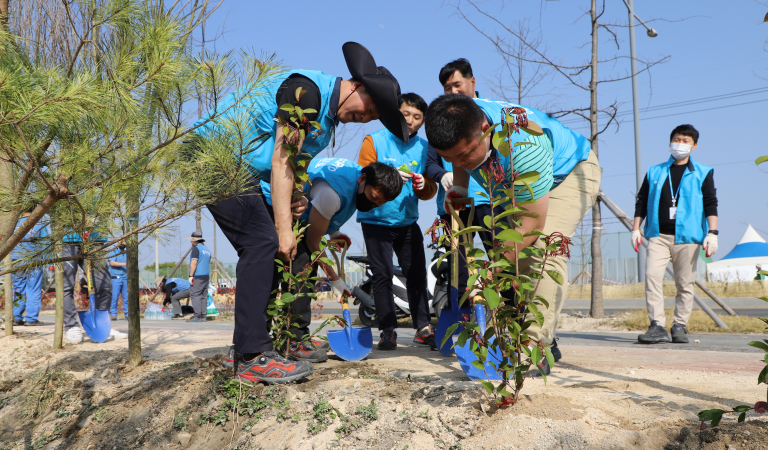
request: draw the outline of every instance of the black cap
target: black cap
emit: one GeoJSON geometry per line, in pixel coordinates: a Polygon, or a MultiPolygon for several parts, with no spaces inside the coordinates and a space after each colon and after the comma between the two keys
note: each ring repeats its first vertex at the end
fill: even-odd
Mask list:
{"type": "Polygon", "coordinates": [[[344,57],[351,75],[355,79],[361,82],[371,97],[379,112],[381,122],[388,130],[405,143],[409,141],[409,136],[407,123],[399,109],[399,97],[401,92],[399,84],[395,77],[384,66],[377,66],[373,57],[367,48],[358,43],[348,42],[342,46],[344,57]]]}
{"type": "Polygon", "coordinates": [[[191,237],[187,237],[187,239],[193,242],[204,242],[202,235],[203,234],[196,231],[192,233],[191,237]]]}

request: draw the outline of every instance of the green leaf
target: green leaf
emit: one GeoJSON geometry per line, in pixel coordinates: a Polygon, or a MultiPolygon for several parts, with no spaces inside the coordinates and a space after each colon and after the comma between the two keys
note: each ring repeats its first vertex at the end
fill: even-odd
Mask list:
{"type": "Polygon", "coordinates": [[[493,218],[491,215],[487,215],[483,217],[483,221],[485,225],[488,229],[490,229],[492,225],[493,218]]]}
{"type": "Polygon", "coordinates": [[[306,114],[318,113],[316,112],[318,111],[312,108],[305,108],[307,109],[303,109],[303,113],[306,114]]]}
{"type": "Polygon", "coordinates": [[[467,256],[470,257],[475,258],[479,258],[485,256],[485,252],[481,249],[477,248],[473,248],[467,252],[467,256]]]}
{"type": "Polygon", "coordinates": [[[539,172],[531,171],[532,172],[527,172],[518,176],[515,180],[515,185],[532,184],[539,180],[540,176],[539,172]]]}
{"type": "Polygon", "coordinates": [[[496,393],[504,397],[512,397],[513,395],[513,394],[503,389],[501,389],[496,393]]]}
{"type": "Polygon", "coordinates": [[[737,422],[740,423],[745,421],[745,418],[746,412],[742,412],[738,417],[738,418],[737,422]]]}
{"type": "Polygon", "coordinates": [[[457,323],[455,323],[449,327],[446,331],[445,335],[442,339],[440,346],[442,348],[453,334],[458,327],[460,325],[457,323]]]}
{"type": "Polygon", "coordinates": [[[552,355],[550,347],[545,347],[545,356],[550,366],[551,369],[555,366],[555,361],[553,355],[552,355]]]}
{"type": "Polygon", "coordinates": [[[523,235],[524,237],[535,236],[547,236],[546,234],[538,230],[531,230],[523,235]]]}
{"type": "Polygon", "coordinates": [[[521,243],[523,242],[523,238],[522,234],[518,231],[513,229],[508,229],[496,234],[496,238],[504,242],[510,242],[521,243]]]}
{"type": "Polygon", "coordinates": [[[483,134],[480,139],[479,142],[482,142],[489,134],[493,132],[493,130],[500,124],[498,123],[491,125],[483,134]]]}
{"type": "Polygon", "coordinates": [[[535,143],[529,142],[518,142],[514,144],[514,148],[515,147],[526,145],[536,145],[535,143]]]}
{"type": "Polygon", "coordinates": [[[465,328],[458,336],[453,344],[463,347],[468,339],[469,335],[468,336],[468,332],[465,328]]]}
{"type": "MultiPolygon", "coordinates": [[[[505,141],[506,137],[506,133],[502,130],[495,133],[494,134],[492,138],[492,144],[494,148],[498,148],[501,143],[505,141]]],[[[487,130],[486,133],[488,133],[487,130]]]]}
{"type": "Polygon", "coordinates": [[[763,383],[768,384],[768,365],[766,365],[760,373],[758,377],[758,384],[759,384],[763,383]]]}
{"type": "Polygon", "coordinates": [[[758,341],[752,341],[747,344],[754,347],[765,351],[768,352],[768,344],[758,341]]]}
{"type": "Polygon", "coordinates": [[[710,424],[711,427],[715,427],[718,426],[722,418],[722,414],[713,418],[710,424]]]}
{"type": "Polygon", "coordinates": [[[494,387],[493,384],[488,381],[483,380],[479,380],[484,387],[488,394],[492,393],[494,391],[494,387]]]}
{"type": "Polygon", "coordinates": [[[483,231],[487,231],[484,227],[478,226],[470,226],[462,229],[453,233],[454,236],[458,236],[469,233],[473,233],[483,231]]]}
{"type": "Polygon", "coordinates": [[[708,410],[705,410],[698,413],[699,420],[703,422],[710,421],[708,420],[713,420],[717,417],[721,417],[726,412],[721,409],[712,409],[708,410]]]}
{"type": "Polygon", "coordinates": [[[733,411],[738,412],[744,412],[752,409],[754,407],[745,405],[740,405],[738,406],[733,408],[733,411]]]}
{"type": "Polygon", "coordinates": [[[467,284],[467,288],[472,289],[479,276],[479,274],[472,274],[468,279],[467,284]]]}
{"type": "Polygon", "coordinates": [[[478,360],[473,360],[471,364],[476,368],[479,370],[484,371],[485,369],[484,363],[482,361],[478,360]]]}
{"type": "Polygon", "coordinates": [[[498,152],[505,157],[509,157],[511,151],[509,141],[505,140],[506,141],[501,142],[497,147],[498,152]]]}
{"type": "Polygon", "coordinates": [[[500,300],[498,293],[494,289],[486,288],[482,290],[484,297],[488,304],[489,308],[494,309],[498,308],[500,300]]]}
{"type": "Polygon", "coordinates": [[[542,357],[540,348],[538,346],[534,346],[531,350],[531,358],[532,364],[536,365],[538,368],[538,363],[542,362],[542,357]]]}
{"type": "Polygon", "coordinates": [[[768,161],[768,156],[761,156],[756,159],[755,162],[756,165],[759,165],[767,161],[768,161]]]}
{"type": "Polygon", "coordinates": [[[547,275],[549,275],[557,284],[562,286],[563,284],[563,279],[561,274],[554,270],[546,270],[547,275]]]}

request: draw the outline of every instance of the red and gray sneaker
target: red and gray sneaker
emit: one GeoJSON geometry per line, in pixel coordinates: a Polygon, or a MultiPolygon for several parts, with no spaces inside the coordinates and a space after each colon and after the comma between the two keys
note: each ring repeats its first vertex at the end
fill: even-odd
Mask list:
{"type": "Polygon", "coordinates": [[[428,325],[422,329],[417,331],[412,342],[423,345],[428,345],[431,347],[435,347],[435,335],[434,330],[431,325],[428,325]]]}
{"type": "Polygon", "coordinates": [[[380,335],[381,339],[377,346],[379,350],[394,350],[397,346],[397,334],[394,328],[390,327],[382,331],[380,335]]]}
{"type": "Polygon", "coordinates": [[[319,350],[326,350],[330,349],[330,345],[328,341],[314,338],[309,338],[309,342],[319,350]]]}
{"type": "Polygon", "coordinates": [[[277,352],[273,351],[263,353],[250,361],[239,360],[236,374],[236,378],[246,383],[264,382],[268,384],[279,384],[292,382],[303,378],[313,373],[313,369],[310,363],[302,361],[298,361],[294,362],[279,356],[277,352]]]}
{"type": "Polygon", "coordinates": [[[318,363],[326,361],[328,359],[327,352],[319,349],[312,344],[308,343],[304,343],[300,345],[295,343],[292,343],[289,348],[288,354],[288,358],[295,361],[306,361],[310,363],[318,363]]]}
{"type": "Polygon", "coordinates": [[[228,353],[224,358],[222,365],[227,368],[234,369],[237,363],[242,359],[242,355],[234,351],[234,344],[229,349],[228,353]]]}

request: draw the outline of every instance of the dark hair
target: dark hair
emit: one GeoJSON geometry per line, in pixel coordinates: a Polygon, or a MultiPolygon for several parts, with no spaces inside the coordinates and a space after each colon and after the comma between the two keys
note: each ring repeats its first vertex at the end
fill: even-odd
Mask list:
{"type": "Polygon", "coordinates": [[[427,108],[427,103],[422,97],[417,94],[413,93],[407,93],[399,96],[398,101],[398,107],[402,106],[403,103],[405,103],[420,110],[424,114],[426,114],[427,108]]]}
{"type": "Polygon", "coordinates": [[[362,174],[366,175],[366,185],[381,189],[385,198],[389,201],[394,200],[401,193],[403,182],[396,168],[380,162],[373,162],[362,169],[362,174]]]}
{"type": "Polygon", "coordinates": [[[471,66],[468,60],[464,58],[459,58],[459,59],[452,61],[447,64],[440,70],[439,77],[440,84],[444,86],[448,80],[457,70],[461,73],[463,77],[468,79],[474,76],[473,74],[471,66]]]}
{"type": "Polygon", "coordinates": [[[685,136],[691,137],[696,145],[699,137],[699,133],[691,124],[685,124],[676,127],[672,132],[670,136],[670,142],[671,142],[675,134],[679,134],[685,136]]]}
{"type": "Polygon", "coordinates": [[[446,150],[453,147],[463,140],[470,140],[475,138],[486,116],[480,107],[469,97],[459,94],[449,94],[438,97],[431,103],[425,116],[425,131],[430,145],[438,150],[446,150]]]}

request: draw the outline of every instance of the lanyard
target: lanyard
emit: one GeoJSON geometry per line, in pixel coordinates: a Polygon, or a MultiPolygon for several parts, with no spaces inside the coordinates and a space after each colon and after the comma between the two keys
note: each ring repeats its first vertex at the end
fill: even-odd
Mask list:
{"type": "Polygon", "coordinates": [[[672,195],[673,189],[672,180],[671,169],[667,169],[669,170],[669,177],[668,177],[670,188],[670,193],[672,196],[672,207],[674,208],[676,205],[676,201],[678,197],[680,188],[682,184],[682,179],[685,174],[685,170],[683,173],[679,182],[677,190],[674,195],[672,195]]]}

